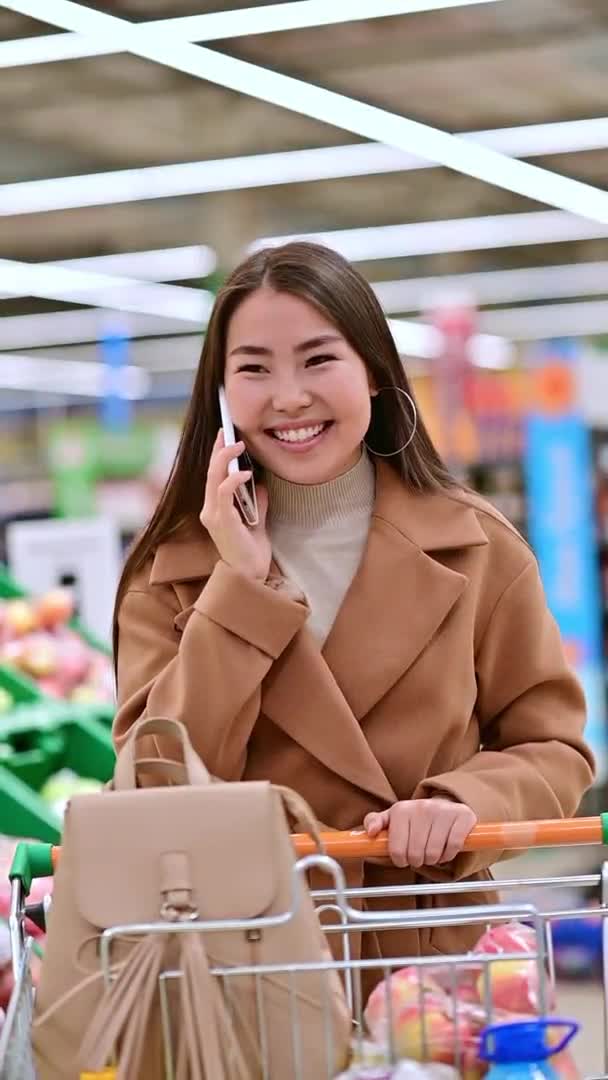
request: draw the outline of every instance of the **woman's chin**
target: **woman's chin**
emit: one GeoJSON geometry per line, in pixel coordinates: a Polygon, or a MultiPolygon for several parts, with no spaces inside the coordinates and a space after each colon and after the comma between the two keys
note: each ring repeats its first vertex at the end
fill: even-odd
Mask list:
{"type": "Polygon", "coordinates": [[[255,456],[260,465],[267,471],[282,479],[295,484],[308,485],[318,485],[328,482],[345,473],[356,464],[360,457],[361,449],[359,445],[355,448],[341,454],[316,452],[300,453],[280,448],[276,451],[262,453],[262,447],[255,456]]]}

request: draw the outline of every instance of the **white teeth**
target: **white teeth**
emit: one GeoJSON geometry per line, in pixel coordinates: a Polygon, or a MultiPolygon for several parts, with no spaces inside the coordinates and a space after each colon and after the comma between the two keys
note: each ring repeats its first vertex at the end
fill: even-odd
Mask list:
{"type": "Polygon", "coordinates": [[[272,434],[281,441],[292,442],[303,442],[316,436],[322,432],[324,428],[324,423],[313,427],[309,427],[298,429],[291,429],[282,431],[276,430],[272,434]]]}

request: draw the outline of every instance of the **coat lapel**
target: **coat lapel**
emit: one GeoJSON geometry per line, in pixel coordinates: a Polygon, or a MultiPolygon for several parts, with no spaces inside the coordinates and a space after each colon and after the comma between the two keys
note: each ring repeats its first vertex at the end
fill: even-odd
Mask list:
{"type": "Polygon", "coordinates": [[[388,778],[367,742],[360,721],[408,670],[436,633],[468,585],[467,577],[434,558],[430,552],[484,545],[488,541],[471,506],[455,496],[409,494],[389,466],[378,464],[376,501],[366,548],[360,565],[321,653],[309,630],[303,629],[268,677],[262,703],[264,713],[330,770],[390,804],[397,800],[388,778]],[[305,693],[294,693],[295,686],[305,687],[305,693]]]}
{"type": "Polygon", "coordinates": [[[340,610],[323,650],[323,655],[357,720],[361,720],[395,683],[404,676],[439,628],[466,587],[467,578],[432,559],[382,519],[374,517],[363,561],[340,610]]]}
{"type": "Polygon", "coordinates": [[[323,655],[356,718],[360,721],[409,669],[437,632],[468,584],[466,576],[446,566],[429,553],[486,544],[487,539],[472,508],[461,500],[444,494],[418,495],[408,492],[391,469],[381,462],[377,469],[377,495],[367,546],[358,572],[351,585],[324,647],[323,655]]]}
{"type": "MultiPolygon", "coordinates": [[[[395,792],[366,739],[359,722],[410,668],[432,639],[468,585],[467,578],[433,557],[439,553],[488,543],[469,499],[456,493],[416,494],[409,492],[391,468],[382,462],[376,463],[377,488],[374,512],[364,556],[322,651],[305,626],[268,673],[262,692],[262,713],[331,771],[389,804],[396,800],[395,792]]],[[[218,557],[213,545],[200,528],[195,535],[173,540],[159,548],[152,568],[151,583],[187,581],[210,574],[218,557]]]]}
{"type": "Polygon", "coordinates": [[[309,630],[305,627],[296,637],[281,658],[274,664],[265,681],[262,696],[262,712],[297,743],[333,772],[390,805],[396,801],[396,796],[380,764],[374,755],[333,673],[321,654],[317,643],[309,630]]]}

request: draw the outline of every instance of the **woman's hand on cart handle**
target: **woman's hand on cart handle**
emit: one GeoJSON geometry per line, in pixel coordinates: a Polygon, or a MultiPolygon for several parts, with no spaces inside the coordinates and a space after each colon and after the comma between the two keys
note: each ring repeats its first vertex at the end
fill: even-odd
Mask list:
{"type": "MultiPolygon", "coordinates": [[[[477,824],[465,839],[462,851],[481,851],[529,850],[534,848],[583,845],[608,845],[608,812],[594,817],[477,824]]],[[[384,857],[388,855],[388,832],[382,831],[373,839],[363,828],[344,831],[321,832],[321,840],[326,854],[336,859],[359,859],[384,857]]],[[[8,877],[22,881],[27,895],[32,880],[49,875],[57,868],[62,849],[44,843],[20,842],[17,847],[8,877]]],[[[301,857],[318,852],[317,842],[308,834],[297,834],[292,837],[297,856],[301,857]]]]}
{"type": "MultiPolygon", "coordinates": [[[[490,823],[478,823],[471,831],[464,842],[462,850],[471,852],[483,850],[497,852],[580,845],[608,845],[608,812],[595,817],[490,823]]],[[[388,855],[388,833],[384,830],[372,839],[362,827],[354,830],[323,832],[321,837],[325,854],[336,859],[360,859],[383,858],[388,855]]],[[[303,834],[292,837],[298,857],[316,853],[317,848],[314,840],[307,835],[303,834]]]]}
{"type": "Polygon", "coordinates": [[[388,855],[395,866],[418,868],[424,866],[434,866],[452,861],[463,849],[466,840],[477,822],[476,814],[466,805],[447,798],[437,797],[397,802],[387,810],[368,814],[364,822],[364,828],[368,836],[373,839],[385,830],[388,835],[388,855]]]}

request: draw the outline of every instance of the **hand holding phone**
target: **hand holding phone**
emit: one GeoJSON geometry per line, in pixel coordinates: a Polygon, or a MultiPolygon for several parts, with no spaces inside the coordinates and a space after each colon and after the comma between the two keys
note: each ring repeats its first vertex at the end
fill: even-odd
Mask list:
{"type": "Polygon", "coordinates": [[[206,480],[204,504],[199,518],[212,539],[223,561],[246,576],[256,580],[266,581],[272,558],[271,544],[265,528],[267,505],[267,493],[263,486],[256,492],[252,485],[253,477],[250,468],[241,469],[239,460],[245,453],[245,444],[235,441],[234,428],[227,409],[223,412],[222,421],[229,420],[228,433],[219,431],[212,453],[206,480]],[[249,521],[245,525],[245,513],[249,521]],[[243,498],[242,488],[247,493],[243,498]]]}
{"type": "MultiPolygon", "coordinates": [[[[244,522],[252,528],[259,523],[259,516],[257,502],[257,497],[251,461],[246,453],[240,459],[235,457],[230,460],[228,467],[229,475],[234,475],[238,472],[252,470],[251,480],[240,485],[236,490],[235,497],[244,522]]],[[[236,438],[234,426],[223,386],[219,390],[219,401],[225,447],[236,445],[236,438]]]]}

